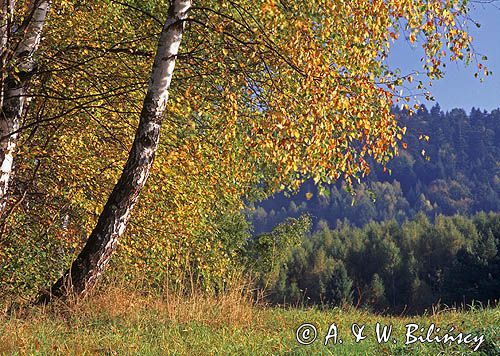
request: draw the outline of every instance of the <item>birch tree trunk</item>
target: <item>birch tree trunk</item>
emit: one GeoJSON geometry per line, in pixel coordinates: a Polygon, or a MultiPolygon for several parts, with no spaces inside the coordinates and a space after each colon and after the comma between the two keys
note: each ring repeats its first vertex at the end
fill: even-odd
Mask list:
{"type": "Polygon", "coordinates": [[[94,229],[90,235],[86,244],[70,268],[50,289],[38,298],[38,303],[46,303],[55,297],[63,297],[70,295],[84,297],[95,284],[98,278],[103,272],[112,255],[116,248],[119,238],[125,230],[133,207],[148,177],[158,145],[163,113],[166,107],[167,99],[176,59],[183,32],[184,24],[191,6],[191,0],[173,0],[169,9],[167,19],[160,35],[157,51],[154,61],[148,90],[144,100],[139,123],[135,138],[122,174],[109,197],[94,229]]]}
{"type": "Polygon", "coordinates": [[[3,106],[4,88],[4,81],[6,74],[6,67],[8,52],[8,45],[11,32],[11,27],[13,19],[13,15],[15,4],[15,0],[0,0],[0,8],[1,14],[0,21],[0,110],[3,106]]]}
{"type": "Polygon", "coordinates": [[[20,39],[17,33],[13,33],[13,28],[12,24],[15,1],[11,0],[1,0],[2,19],[0,23],[1,69],[0,91],[0,182],[0,217],[3,213],[7,203],[8,186],[12,176],[13,161],[19,133],[20,123],[27,101],[29,82],[36,69],[36,64],[34,56],[39,46],[42,30],[45,23],[50,6],[50,1],[37,0],[32,3],[28,15],[29,21],[24,34],[20,39]]]}

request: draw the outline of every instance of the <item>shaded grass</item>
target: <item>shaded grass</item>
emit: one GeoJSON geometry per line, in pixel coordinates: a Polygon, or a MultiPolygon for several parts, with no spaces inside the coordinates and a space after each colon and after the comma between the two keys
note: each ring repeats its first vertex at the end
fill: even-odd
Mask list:
{"type": "Polygon", "coordinates": [[[446,331],[451,326],[455,327],[455,334],[461,331],[465,333],[484,334],[485,340],[475,355],[500,355],[500,308],[472,308],[466,312],[453,310],[416,317],[383,317],[361,310],[336,308],[327,310],[311,309],[287,309],[257,305],[244,295],[239,288],[235,288],[218,297],[199,294],[187,297],[180,292],[161,297],[157,295],[116,287],[78,303],[61,304],[48,308],[32,307],[21,309],[10,315],[0,316],[0,353],[19,355],[33,354],[52,355],[90,355],[97,354],[120,355],[282,355],[469,355],[473,346],[416,343],[411,345],[404,345],[405,323],[415,323],[426,327],[432,322],[446,331]],[[300,345],[295,338],[295,332],[298,326],[306,322],[314,324],[318,331],[318,340],[309,346],[300,345]],[[393,336],[398,343],[378,344],[374,336],[376,322],[393,325],[393,336]],[[331,341],[326,347],[322,343],[331,323],[336,323],[344,343],[334,345],[331,341]],[[365,324],[367,338],[359,343],[355,343],[351,331],[352,323],[365,324]]]}

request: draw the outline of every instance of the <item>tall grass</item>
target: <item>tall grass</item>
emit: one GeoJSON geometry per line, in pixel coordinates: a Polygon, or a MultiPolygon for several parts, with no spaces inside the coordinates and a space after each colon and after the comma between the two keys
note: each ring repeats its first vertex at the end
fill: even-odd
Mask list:
{"type": "Polygon", "coordinates": [[[373,338],[368,338],[366,342],[356,343],[348,336],[352,323],[365,323],[371,332],[377,321],[393,325],[398,338],[402,337],[405,323],[412,322],[428,325],[432,322],[442,326],[454,325],[465,332],[485,333],[486,342],[475,355],[498,355],[500,350],[500,309],[474,307],[466,311],[453,310],[432,312],[427,315],[416,317],[387,317],[352,308],[308,309],[271,307],[255,300],[244,279],[237,279],[227,285],[223,293],[215,294],[200,292],[195,289],[170,291],[163,293],[146,288],[140,283],[128,283],[117,281],[103,285],[84,300],[60,302],[44,307],[25,305],[0,314],[0,354],[15,355],[91,355],[95,354],[124,355],[266,355],[274,354],[289,355],[439,355],[461,355],[472,354],[467,346],[429,344],[423,345],[377,344],[373,338]],[[333,321],[339,325],[339,333],[345,336],[345,344],[325,346],[319,341],[309,346],[301,346],[295,339],[295,329],[303,322],[315,323],[322,334],[333,321]]]}

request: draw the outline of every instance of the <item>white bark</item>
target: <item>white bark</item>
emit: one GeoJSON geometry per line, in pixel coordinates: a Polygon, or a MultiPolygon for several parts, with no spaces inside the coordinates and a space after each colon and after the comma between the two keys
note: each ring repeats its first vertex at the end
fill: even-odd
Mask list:
{"type": "Polygon", "coordinates": [[[168,97],[168,93],[183,32],[184,22],[187,18],[191,4],[191,0],[172,0],[167,19],[160,36],[150,78],[149,87],[143,103],[139,125],[126,163],[121,176],[110,195],[97,223],[86,244],[68,271],[54,284],[50,290],[39,298],[40,303],[48,302],[52,297],[61,297],[68,293],[84,296],[95,284],[98,278],[103,272],[117,246],[118,240],[125,230],[132,210],[148,177],[158,145],[163,114],[165,110],[168,97]]]}
{"type": "MultiPolygon", "coordinates": [[[[24,112],[27,100],[28,86],[31,77],[36,67],[34,55],[38,48],[41,39],[41,35],[50,6],[50,0],[34,0],[31,10],[32,15],[23,37],[16,42],[12,39],[17,37],[12,34],[6,20],[2,19],[1,39],[2,51],[2,76],[1,80],[2,100],[0,115],[0,216],[6,207],[9,184],[12,176],[13,164],[21,118],[24,112]],[[11,73],[17,67],[17,74],[11,73]]],[[[15,5],[15,1],[9,0],[9,6],[2,2],[2,9],[13,11],[11,7],[15,5]]],[[[10,16],[7,10],[6,15],[10,16]]]]}

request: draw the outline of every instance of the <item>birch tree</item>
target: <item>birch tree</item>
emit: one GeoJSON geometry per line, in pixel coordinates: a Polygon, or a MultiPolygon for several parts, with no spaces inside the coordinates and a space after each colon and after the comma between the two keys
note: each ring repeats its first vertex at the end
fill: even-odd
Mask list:
{"type": "Polygon", "coordinates": [[[168,93],[174,70],[175,63],[182,37],[184,26],[191,4],[191,0],[173,0],[168,11],[168,16],[161,32],[150,78],[149,87],[145,97],[135,138],[122,174],[114,188],[86,244],[68,271],[55,283],[47,294],[42,295],[39,301],[44,302],[54,296],[58,297],[69,292],[83,297],[92,287],[104,270],[116,248],[119,237],[123,234],[127,225],[131,212],[146,181],[153,163],[159,140],[163,114],[167,105],[168,93]]]}
{"type": "Polygon", "coordinates": [[[50,1],[44,0],[35,0],[28,2],[23,21],[19,22],[16,17],[20,15],[25,5],[24,3],[18,6],[22,9],[17,9],[17,0],[2,0],[0,8],[2,17],[0,21],[0,62],[1,66],[0,79],[0,217],[4,211],[7,204],[9,183],[12,179],[14,158],[19,134],[20,124],[28,102],[30,80],[36,70],[36,54],[41,38],[42,32],[50,7],[50,1]]]}

